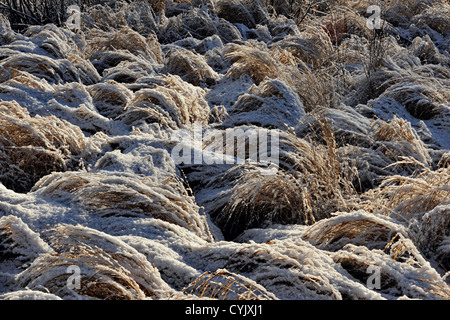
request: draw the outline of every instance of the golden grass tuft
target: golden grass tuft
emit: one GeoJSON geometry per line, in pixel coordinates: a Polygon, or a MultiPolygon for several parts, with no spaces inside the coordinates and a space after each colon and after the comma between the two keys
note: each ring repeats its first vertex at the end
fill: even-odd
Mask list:
{"type": "Polygon", "coordinates": [[[362,210],[351,213],[340,214],[331,218],[322,220],[314,224],[303,236],[304,239],[309,241],[319,248],[331,251],[336,251],[342,249],[346,244],[351,243],[357,245],[364,245],[371,249],[383,249],[395,233],[402,231],[399,226],[380,216],[368,213],[362,210]]]}
{"type": "Polygon", "coordinates": [[[137,32],[128,27],[124,27],[119,30],[112,30],[108,32],[102,31],[98,29],[92,29],[87,36],[87,56],[93,56],[98,52],[108,51],[125,50],[136,56],[143,56],[153,64],[162,63],[162,54],[161,47],[157,39],[154,35],[151,35],[146,38],[137,32]]]}
{"type": "Polygon", "coordinates": [[[183,290],[184,293],[194,295],[203,298],[223,300],[272,300],[276,299],[274,295],[266,291],[263,287],[248,279],[242,276],[223,269],[220,269],[215,272],[205,272],[185,288],[183,290]]]}
{"type": "Polygon", "coordinates": [[[38,235],[31,230],[20,218],[12,215],[0,217],[0,262],[11,261],[19,266],[22,266],[33,261],[40,253],[48,253],[50,250],[46,243],[41,240],[38,235]]]}
{"type": "Polygon", "coordinates": [[[263,1],[257,0],[219,0],[215,2],[215,7],[217,11],[217,15],[222,18],[233,23],[240,23],[245,25],[250,28],[255,28],[259,24],[263,23],[267,18],[267,12],[263,3],[263,1]]]}
{"type": "Polygon", "coordinates": [[[141,121],[152,123],[158,123],[167,128],[176,130],[184,126],[199,123],[207,124],[209,121],[210,108],[204,97],[205,93],[202,89],[185,82],[178,76],[158,76],[148,80],[147,88],[142,89],[135,93],[134,98],[126,105],[125,110],[121,118],[126,124],[132,124],[141,121]]]}
{"type": "Polygon", "coordinates": [[[404,176],[396,175],[387,177],[375,192],[375,197],[372,202],[373,206],[377,207],[387,214],[394,212],[406,217],[417,215],[421,215],[432,210],[436,207],[440,205],[448,204],[450,197],[450,167],[440,168],[434,171],[430,169],[414,158],[407,158],[396,164],[403,164],[420,168],[422,170],[410,176],[404,176]]]}
{"type": "MultiPolygon", "coordinates": [[[[327,68],[319,65],[327,62],[318,56],[311,57],[311,52],[304,51],[313,46],[316,40],[308,40],[297,38],[290,39],[288,38],[275,45],[270,49],[270,55],[282,66],[278,66],[279,71],[278,78],[282,80],[292,88],[298,95],[301,99],[307,112],[314,110],[318,106],[334,108],[337,104],[337,99],[334,81],[327,68]]],[[[326,50],[322,47],[316,50],[312,50],[318,55],[322,55],[317,51],[326,50]]]]}
{"type": "Polygon", "coordinates": [[[228,71],[226,75],[235,79],[240,78],[243,74],[247,74],[249,76],[258,84],[265,80],[266,77],[274,79],[280,75],[278,66],[279,62],[273,58],[267,51],[257,47],[257,43],[252,45],[249,41],[247,45],[229,44],[224,48],[224,58],[232,63],[231,67],[228,71]]]}
{"type": "Polygon", "coordinates": [[[150,264],[144,256],[120,240],[95,230],[81,226],[59,225],[47,232],[49,241],[54,253],[41,255],[24,271],[18,275],[18,282],[21,286],[30,288],[45,287],[49,292],[64,298],[75,299],[130,300],[162,297],[165,291],[170,291],[169,287],[161,278],[157,269],[150,264]],[[73,276],[76,269],[80,271],[79,287],[73,276]]]}
{"type": "Polygon", "coordinates": [[[226,205],[218,212],[211,216],[221,229],[226,239],[233,239],[246,229],[261,227],[266,227],[271,224],[309,224],[314,223],[316,219],[313,210],[308,189],[298,180],[291,174],[280,171],[274,175],[263,176],[259,170],[246,172],[242,176],[236,183],[231,192],[231,195],[226,205]]]}
{"type": "MultiPolygon", "coordinates": [[[[405,108],[413,117],[423,120],[428,120],[433,119],[440,115],[445,110],[444,106],[450,97],[445,82],[437,77],[433,78],[423,75],[427,72],[439,74],[437,68],[432,67],[428,68],[416,68],[416,72],[413,76],[403,75],[398,73],[381,86],[384,86],[389,83],[390,87],[384,93],[385,96],[393,98],[398,102],[405,106],[405,108]]],[[[428,45],[432,42],[428,42],[417,39],[413,43],[417,56],[421,57],[425,61],[435,59],[439,59],[434,52],[433,49],[438,52],[434,46],[430,48],[428,45]]]]}
{"type": "MultiPolygon", "coordinates": [[[[61,39],[57,37],[51,40],[47,40],[48,44],[42,43],[43,49],[53,53],[44,54],[40,54],[33,52],[23,51],[24,44],[14,42],[10,45],[10,49],[6,50],[5,55],[0,62],[0,70],[4,73],[10,74],[10,78],[15,76],[20,72],[25,72],[33,75],[40,79],[44,79],[50,83],[73,82],[80,82],[86,85],[89,85],[100,81],[100,77],[96,70],[91,63],[80,56],[79,48],[71,48],[63,42],[68,40],[67,38],[61,39]]],[[[44,40],[30,38],[24,40],[31,47],[36,46],[36,42],[44,40]]]]}
{"type": "MultiPolygon", "coordinates": [[[[334,134],[327,119],[324,115],[316,114],[317,121],[325,146],[321,145],[298,138],[290,133],[280,131],[279,140],[279,166],[273,175],[263,175],[261,169],[250,162],[238,165],[210,182],[207,188],[221,188],[228,183],[233,186],[225,191],[216,199],[211,202],[212,209],[208,209],[213,219],[219,226],[227,239],[232,239],[248,228],[264,227],[271,224],[312,224],[322,219],[330,217],[331,213],[337,211],[348,211],[357,206],[357,199],[351,173],[344,169],[341,165],[334,134]]],[[[211,143],[207,147],[215,147],[218,152],[226,153],[226,149],[211,143]]],[[[248,145],[244,150],[249,150],[248,145]]]]}
{"type": "Polygon", "coordinates": [[[423,11],[423,9],[417,12],[418,14],[414,16],[411,22],[418,26],[419,28],[422,27],[427,26],[435,30],[441,34],[444,35],[448,34],[448,30],[450,30],[450,4],[446,1],[439,3],[439,2],[431,6],[427,6],[423,11]]]}
{"type": "Polygon", "coordinates": [[[296,173],[308,187],[312,196],[311,200],[315,209],[318,213],[318,217],[328,216],[332,212],[341,210],[346,211],[352,208],[355,190],[352,182],[354,178],[354,173],[342,166],[335,135],[332,127],[330,121],[324,113],[319,111],[313,114],[314,119],[315,118],[320,136],[325,145],[320,145],[313,142],[307,142],[297,138],[297,143],[294,144],[298,153],[294,159],[294,169],[296,173]]]}
{"type": "Polygon", "coordinates": [[[440,1],[420,0],[390,0],[384,7],[388,21],[391,23],[401,24],[410,23],[415,16],[419,15],[428,9],[439,5],[438,2],[440,1]],[[434,6],[432,2],[435,2],[434,6]]]}
{"type": "Polygon", "coordinates": [[[38,182],[32,191],[42,196],[62,198],[80,205],[86,210],[103,217],[119,216],[124,217],[149,217],[162,220],[182,227],[207,240],[211,240],[211,235],[205,220],[198,212],[199,208],[184,186],[182,181],[176,177],[170,177],[158,183],[144,178],[121,176],[110,176],[99,173],[73,172],[72,173],[54,174],[45,177],[38,182]]]}
{"type": "Polygon", "coordinates": [[[40,78],[45,79],[50,82],[58,82],[64,80],[76,81],[76,71],[70,64],[67,69],[60,63],[53,59],[41,55],[18,53],[1,61],[0,66],[13,75],[15,70],[18,70],[32,74],[40,78]]]}
{"type": "Polygon", "coordinates": [[[22,71],[15,69],[11,72],[7,72],[1,76],[5,76],[4,80],[6,80],[3,85],[7,86],[25,86],[29,88],[43,92],[53,92],[53,88],[47,81],[27,72],[22,71]]]}
{"type": "MultiPolygon", "coordinates": [[[[447,205],[441,205],[430,211],[422,216],[413,235],[413,238],[418,247],[428,256],[436,259],[436,261],[448,264],[449,254],[448,239],[450,236],[450,201],[447,201],[447,205]]],[[[448,267],[444,266],[444,270],[448,267]]]]}
{"type": "Polygon", "coordinates": [[[208,248],[202,247],[200,254],[206,261],[213,261],[215,265],[237,274],[242,275],[256,282],[270,292],[275,292],[278,299],[342,299],[343,295],[356,297],[354,284],[347,282],[347,285],[341,286],[345,277],[336,270],[332,259],[324,251],[316,249],[310,244],[296,237],[295,237],[284,240],[275,239],[266,243],[257,243],[253,242],[247,243],[220,242],[212,244],[208,248]]]}
{"type": "Polygon", "coordinates": [[[203,85],[211,85],[215,84],[218,78],[218,74],[208,65],[202,56],[184,48],[173,48],[167,53],[165,65],[169,73],[181,76],[183,78],[188,82],[196,86],[203,85]]]}
{"type": "Polygon", "coordinates": [[[232,107],[228,110],[228,117],[224,120],[223,125],[227,127],[234,127],[251,124],[261,127],[272,128],[277,128],[284,130],[295,126],[305,113],[302,102],[293,90],[284,82],[277,79],[271,79],[261,82],[258,86],[254,85],[245,93],[240,96],[232,107]]]}
{"type": "Polygon", "coordinates": [[[43,26],[34,25],[29,27],[26,31],[24,35],[33,40],[37,40],[36,43],[44,50],[56,59],[69,59],[70,56],[76,56],[83,57],[84,42],[84,38],[80,35],[71,32],[66,29],[60,28],[53,24],[48,24],[43,26]]]}
{"type": "Polygon", "coordinates": [[[115,118],[122,114],[124,109],[127,104],[134,96],[133,92],[123,85],[113,80],[108,81],[92,85],[86,88],[93,100],[94,106],[98,109],[99,113],[106,117],[114,119],[115,118]]]}
{"type": "Polygon", "coordinates": [[[79,128],[54,116],[44,117],[31,117],[26,109],[22,108],[17,102],[0,102],[0,109],[2,113],[0,120],[0,161],[1,165],[0,172],[1,181],[5,186],[18,192],[28,192],[40,178],[54,171],[63,171],[76,169],[85,153],[86,141],[83,133],[79,128]]]}
{"type": "Polygon", "coordinates": [[[437,272],[429,266],[429,264],[420,254],[409,239],[402,238],[397,244],[401,247],[395,246],[389,255],[380,250],[370,250],[365,247],[349,244],[343,249],[333,254],[333,260],[338,263],[355,279],[366,285],[370,282],[369,276],[373,275],[373,271],[369,273],[370,267],[375,267],[379,268],[380,274],[380,287],[379,292],[389,294],[390,296],[399,297],[406,296],[410,298],[423,299],[446,299],[450,298],[450,292],[449,287],[437,272]],[[405,260],[399,259],[399,255],[405,255],[409,258],[405,260]],[[407,282],[403,276],[406,272],[408,275],[407,282]]]}
{"type": "Polygon", "coordinates": [[[431,158],[424,144],[408,121],[395,116],[388,122],[381,120],[374,121],[371,128],[373,138],[380,143],[379,148],[381,152],[398,165],[404,164],[401,160],[405,158],[413,158],[417,160],[417,163],[410,162],[408,165],[415,164],[428,167],[431,163],[431,158]]]}

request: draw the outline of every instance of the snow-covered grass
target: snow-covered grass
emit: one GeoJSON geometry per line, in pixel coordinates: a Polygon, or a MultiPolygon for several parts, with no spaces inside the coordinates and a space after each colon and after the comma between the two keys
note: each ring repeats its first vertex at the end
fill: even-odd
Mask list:
{"type": "MultiPolygon", "coordinates": [[[[382,7],[383,29],[377,32],[366,27],[368,1],[267,1],[233,0],[125,1],[111,0],[95,6],[83,5],[80,28],[72,31],[60,24],[62,17],[55,11],[56,23],[16,29],[24,19],[0,9],[0,299],[449,299],[450,241],[450,64],[449,1],[402,0],[377,3],[382,7]],[[241,160],[235,163],[179,162],[172,157],[179,138],[197,138],[199,125],[202,133],[214,132],[214,136],[194,142],[192,153],[211,151],[241,160]],[[278,148],[279,162],[267,165],[251,154],[249,132],[259,132],[259,150],[264,135],[278,148]],[[226,134],[234,134],[246,147],[242,155],[228,150],[226,134]]],[[[34,23],[43,17],[27,11],[34,23]]]]}

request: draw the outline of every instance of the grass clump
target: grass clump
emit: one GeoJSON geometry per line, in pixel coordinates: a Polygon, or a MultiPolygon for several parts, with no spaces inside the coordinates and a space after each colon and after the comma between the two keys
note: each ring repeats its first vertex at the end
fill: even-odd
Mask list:
{"type": "Polygon", "coordinates": [[[158,270],[149,263],[143,255],[121,241],[98,231],[81,226],[59,225],[47,232],[48,240],[54,253],[41,255],[24,271],[18,277],[18,283],[31,289],[39,287],[44,287],[51,293],[68,299],[135,300],[139,300],[163,296],[164,291],[170,291],[169,287],[161,278],[158,270]],[[74,270],[80,270],[79,284],[70,278],[74,274],[74,270]]]}
{"type": "Polygon", "coordinates": [[[0,180],[6,187],[18,192],[28,192],[38,180],[44,176],[56,171],[77,170],[84,156],[85,156],[86,142],[85,136],[79,128],[54,116],[44,117],[31,117],[26,109],[22,108],[17,102],[0,102],[1,115],[0,120],[0,180]]]}

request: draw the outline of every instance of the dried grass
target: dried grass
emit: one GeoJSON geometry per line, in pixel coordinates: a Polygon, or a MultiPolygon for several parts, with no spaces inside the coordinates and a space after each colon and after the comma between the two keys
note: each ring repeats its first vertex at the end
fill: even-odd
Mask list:
{"type": "Polygon", "coordinates": [[[29,73],[23,71],[15,70],[11,73],[5,70],[5,73],[1,75],[4,76],[3,80],[7,80],[1,85],[5,86],[18,87],[26,87],[30,89],[42,92],[54,92],[53,88],[47,81],[29,73]]]}
{"type": "Polygon", "coordinates": [[[86,141],[84,135],[79,128],[54,116],[44,117],[31,117],[26,109],[14,102],[0,102],[2,113],[0,120],[0,159],[1,165],[0,174],[2,183],[7,187],[19,192],[28,192],[41,177],[55,171],[64,171],[77,169],[82,157],[85,156],[86,141]]]}
{"type": "Polygon", "coordinates": [[[47,232],[50,244],[54,251],[50,254],[42,255],[33,262],[31,266],[18,275],[18,282],[21,286],[30,288],[45,287],[49,292],[64,298],[77,299],[129,300],[151,298],[164,298],[164,291],[170,291],[168,285],[163,282],[157,269],[152,266],[143,255],[121,241],[95,230],[80,226],[59,225],[47,232]],[[69,267],[78,267],[80,271],[80,285],[78,289],[74,284],[73,279],[69,279],[74,273],[69,267]]]}
{"type": "Polygon", "coordinates": [[[450,30],[450,4],[444,2],[440,4],[437,0],[436,3],[432,5],[428,6],[421,10],[416,10],[417,14],[411,19],[411,23],[413,23],[419,28],[427,26],[437,31],[442,35],[448,35],[448,30],[450,30]]]}
{"type": "Polygon", "coordinates": [[[400,297],[405,295],[410,298],[425,299],[448,299],[450,290],[448,286],[437,272],[429,266],[429,265],[414,246],[408,239],[402,238],[397,244],[393,249],[391,254],[386,254],[379,250],[369,250],[368,248],[349,244],[345,247],[334,254],[333,260],[338,263],[355,279],[356,279],[366,286],[372,273],[368,272],[369,267],[378,267],[380,271],[380,287],[379,292],[395,297],[400,297]],[[408,258],[404,261],[399,261],[398,256],[407,254],[408,258]]]}
{"type": "MultiPolygon", "coordinates": [[[[230,0],[211,1],[153,0],[148,1],[113,1],[114,6],[97,6],[83,11],[82,28],[76,34],[55,26],[31,27],[23,34],[13,33],[8,20],[0,14],[0,91],[9,100],[31,96],[33,112],[54,112],[80,128],[54,117],[31,117],[27,110],[15,102],[0,102],[0,182],[17,192],[34,191],[30,196],[49,202],[60,201],[105,222],[144,219],[151,225],[170,229],[175,240],[170,249],[178,255],[171,271],[163,272],[171,284],[182,278],[177,272],[189,261],[189,274],[177,288],[182,287],[201,271],[208,270],[184,289],[185,296],[170,289],[144,256],[116,238],[84,227],[60,225],[46,233],[53,252],[18,217],[0,217],[0,260],[12,265],[35,262],[17,277],[18,285],[51,292],[66,298],[133,299],[160,298],[275,299],[268,289],[283,298],[387,298],[406,297],[424,299],[449,298],[449,290],[433,266],[449,268],[450,169],[444,157],[434,169],[432,155],[440,152],[428,150],[425,141],[434,147],[440,144],[434,134],[448,127],[448,45],[449,13],[448,1],[398,0],[383,2],[383,19],[389,21],[378,37],[367,29],[365,12],[370,1],[270,1],[275,14],[284,13],[292,19],[268,16],[268,1],[230,0]],[[262,175],[263,164],[246,163],[233,166],[186,166],[198,181],[199,201],[229,241],[213,243],[207,222],[186,185],[173,175],[175,166],[162,163],[144,171],[148,178],[125,172],[110,172],[111,167],[131,169],[129,163],[119,165],[122,147],[134,142],[142,127],[166,137],[171,131],[212,120],[221,128],[251,123],[266,129],[276,127],[280,137],[280,162],[275,175],[262,175]],[[368,124],[364,116],[383,116],[384,108],[359,105],[353,113],[338,107],[340,99],[353,106],[379,96],[396,102],[417,119],[428,121],[417,133],[408,121],[395,117],[391,121],[376,120],[368,124]],[[203,87],[212,86],[223,77],[236,91],[234,105],[218,94],[209,102],[203,87]],[[104,143],[106,154],[94,165],[96,172],[57,172],[77,169],[94,145],[104,143]],[[132,137],[116,136],[107,147],[106,135],[87,140],[81,130],[123,134],[111,119],[133,126],[132,137]],[[369,266],[381,266],[381,291],[371,291],[366,287],[369,266]],[[71,265],[80,266],[83,275],[80,290],[67,287],[71,265]],[[372,189],[386,175],[378,188],[358,195],[353,190],[359,178],[355,173],[366,173],[365,181],[372,189]],[[286,238],[265,243],[237,243],[256,234],[256,241],[281,235],[286,238]],[[249,76],[256,85],[245,93],[236,87],[244,83],[242,76],[249,76]],[[301,117],[310,128],[293,134],[291,129],[301,117]],[[274,228],[269,230],[242,233],[249,228],[274,228]],[[188,241],[193,234],[208,242],[188,241]],[[286,228],[273,224],[295,224],[286,228]],[[154,75],[163,71],[174,75],[154,75]]],[[[206,141],[202,147],[226,154],[227,149],[215,142],[206,141]]],[[[163,251],[168,240],[152,240],[163,251]]],[[[158,265],[164,265],[171,257],[169,252],[158,265]]],[[[170,142],[157,140],[165,146],[174,146],[170,142]]],[[[141,157],[140,148],[131,157],[141,157]]],[[[251,158],[248,150],[242,158],[251,158]]]]}
{"type": "Polygon", "coordinates": [[[84,58],[85,40],[83,36],[78,34],[73,33],[65,29],[60,28],[53,24],[48,24],[43,26],[30,26],[24,34],[27,37],[46,52],[55,58],[60,59],[69,59],[72,57],[79,56],[80,58],[84,58]]]}
{"type": "Polygon", "coordinates": [[[395,84],[388,88],[384,94],[385,96],[393,98],[404,106],[409,113],[416,118],[423,120],[429,120],[439,115],[442,111],[441,104],[444,104],[449,95],[439,81],[434,81],[436,83],[429,83],[434,82],[428,80],[427,83],[420,83],[420,80],[416,78],[413,82],[409,82],[407,78],[403,78],[401,83],[395,84]]]}
{"type": "MultiPolygon", "coordinates": [[[[446,203],[437,206],[419,218],[415,226],[411,228],[412,230],[412,237],[418,248],[420,248],[425,254],[438,262],[447,263],[448,267],[449,250],[448,249],[448,242],[447,238],[450,237],[450,200],[447,200],[446,203]]],[[[447,199],[450,199],[450,194],[448,193],[447,199]]],[[[444,270],[448,271],[447,267],[444,266],[444,270]]]]}
{"type": "Polygon", "coordinates": [[[250,28],[255,28],[257,24],[263,23],[268,17],[266,9],[262,1],[260,0],[218,0],[215,4],[215,8],[219,17],[224,19],[233,23],[240,23],[245,25],[250,28]]]}
{"type": "Polygon", "coordinates": [[[430,8],[441,5],[439,0],[438,1],[422,0],[391,0],[385,5],[386,19],[387,21],[395,25],[408,25],[417,15],[421,15],[425,11],[430,11],[430,8]]]}
{"type": "Polygon", "coordinates": [[[212,202],[210,214],[222,230],[227,239],[232,239],[247,228],[262,227],[275,223],[282,224],[311,224],[319,220],[330,217],[331,213],[337,211],[347,211],[356,205],[352,177],[342,170],[335,140],[326,118],[319,118],[321,131],[328,146],[316,145],[286,133],[280,134],[279,169],[276,174],[267,176],[261,175],[261,169],[251,164],[245,164],[236,166],[223,175],[212,180],[206,188],[223,188],[227,181],[234,187],[221,193],[219,197],[212,202]]]}
{"type": "Polygon", "coordinates": [[[313,210],[308,189],[304,186],[291,174],[280,171],[276,175],[265,176],[261,175],[260,171],[250,171],[242,175],[242,176],[236,183],[231,192],[230,198],[225,206],[217,213],[212,215],[213,220],[221,229],[226,239],[233,239],[245,230],[252,228],[264,228],[271,224],[309,224],[314,222],[319,217],[314,217],[313,210]]]}
{"type": "Polygon", "coordinates": [[[416,169],[412,164],[429,167],[431,164],[431,157],[423,142],[419,137],[408,121],[395,116],[388,122],[377,120],[372,125],[372,135],[376,142],[380,142],[377,147],[385,155],[393,162],[397,162],[396,166],[404,163],[400,162],[405,158],[412,158],[418,161],[415,163],[407,163],[410,165],[403,168],[411,173],[416,169]]]}
{"type": "Polygon", "coordinates": [[[86,173],[79,172],[75,173],[52,174],[39,181],[32,191],[42,196],[66,199],[68,201],[79,204],[86,210],[103,217],[149,217],[162,220],[182,227],[209,241],[211,237],[205,219],[198,213],[199,209],[194,200],[188,193],[180,179],[175,177],[170,177],[158,183],[149,180],[135,177],[104,175],[97,173],[86,173]]]}
{"type": "Polygon", "coordinates": [[[72,82],[81,82],[86,85],[89,85],[98,82],[100,79],[99,75],[90,63],[80,58],[78,63],[73,63],[66,59],[61,59],[57,60],[45,56],[32,53],[22,53],[16,52],[16,54],[12,55],[7,58],[0,61],[0,68],[11,74],[13,74],[18,71],[26,72],[36,76],[41,79],[44,79],[51,83],[72,82]]]}
{"type": "Polygon", "coordinates": [[[50,249],[47,244],[42,241],[37,234],[32,231],[21,219],[12,215],[0,217],[0,262],[11,261],[19,267],[23,266],[31,262],[41,254],[50,252],[50,249]]]}
{"type": "Polygon", "coordinates": [[[294,127],[305,114],[302,102],[294,91],[284,82],[277,79],[273,79],[262,81],[258,86],[254,85],[245,93],[241,95],[233,106],[228,111],[228,117],[224,120],[223,125],[229,127],[237,127],[241,125],[246,125],[253,124],[261,127],[276,128],[284,130],[294,127]]]}
{"type": "MultiPolygon", "coordinates": [[[[405,218],[411,223],[410,232],[415,244],[429,256],[439,261],[445,261],[445,254],[443,255],[438,253],[438,248],[447,236],[449,236],[450,224],[449,206],[450,204],[450,167],[443,167],[433,171],[426,167],[422,166],[422,171],[408,177],[402,176],[390,176],[383,181],[379,189],[375,190],[371,201],[371,205],[374,209],[384,213],[393,215],[400,219],[405,218]]],[[[403,162],[407,164],[420,165],[417,160],[411,159],[405,159],[403,162]]]]}
{"type": "Polygon", "coordinates": [[[278,77],[280,74],[278,66],[279,62],[273,58],[267,51],[262,48],[258,48],[256,42],[255,44],[247,43],[247,45],[229,44],[224,47],[224,58],[232,63],[232,65],[226,75],[235,79],[239,79],[244,74],[248,75],[258,84],[265,80],[266,77],[274,79],[278,77]]]}
{"type": "Polygon", "coordinates": [[[173,47],[166,55],[166,60],[165,65],[168,73],[181,76],[186,81],[196,86],[205,85],[214,85],[218,79],[218,75],[206,62],[202,56],[184,48],[179,48],[173,47]]]}
{"type": "Polygon", "coordinates": [[[314,224],[303,236],[304,239],[309,241],[317,247],[321,249],[332,251],[337,251],[343,248],[346,244],[351,243],[355,245],[363,245],[371,249],[383,249],[396,232],[405,232],[398,225],[379,215],[371,214],[362,210],[351,213],[340,214],[331,218],[322,220],[314,224]]]}
{"type": "Polygon", "coordinates": [[[223,300],[272,300],[276,299],[274,295],[268,292],[262,287],[249,279],[237,274],[229,272],[223,269],[220,269],[215,272],[205,272],[185,288],[183,290],[184,293],[194,295],[200,298],[205,298],[223,300]]]}
{"type": "Polygon", "coordinates": [[[123,113],[124,109],[127,104],[134,96],[133,92],[124,85],[112,80],[104,82],[93,85],[86,88],[93,100],[93,104],[97,109],[100,114],[106,117],[114,119],[123,113]]]}
{"type": "MultiPolygon", "coordinates": [[[[352,182],[353,178],[352,173],[345,170],[341,165],[341,159],[338,150],[338,146],[334,132],[332,127],[330,121],[324,113],[319,111],[313,115],[318,127],[317,133],[321,135],[321,140],[325,142],[325,146],[321,146],[315,143],[310,143],[306,150],[302,148],[299,149],[301,156],[300,161],[296,160],[296,165],[295,170],[305,176],[305,181],[315,181],[318,183],[311,182],[311,190],[323,190],[323,195],[327,194],[329,196],[322,196],[322,198],[335,199],[336,208],[345,208],[350,204],[354,189],[352,182]]],[[[316,138],[312,137],[313,141],[316,138]]],[[[321,203],[318,199],[318,204],[321,203]]]]}
{"type": "Polygon", "coordinates": [[[6,45],[14,41],[16,35],[12,29],[9,21],[7,17],[1,13],[0,14],[0,46],[6,45]]]}
{"type": "Polygon", "coordinates": [[[105,31],[118,30],[125,27],[129,27],[141,34],[146,36],[152,34],[160,28],[160,23],[161,9],[164,9],[166,1],[154,0],[150,1],[144,0],[136,1],[115,1],[113,7],[106,5],[98,5],[87,8],[82,13],[82,30],[88,32],[93,29],[99,29],[105,31]]]}
{"type": "Polygon", "coordinates": [[[450,271],[450,237],[448,236],[444,238],[444,239],[436,250],[436,260],[442,268],[448,272],[449,269],[450,271]]]}
{"type": "MultiPolygon", "coordinates": [[[[442,168],[434,171],[422,166],[422,172],[420,172],[408,177],[395,175],[385,179],[380,186],[378,196],[387,199],[387,207],[399,214],[403,216],[407,216],[424,213],[430,211],[439,205],[448,203],[450,196],[450,173],[449,168],[442,168]]],[[[419,166],[420,164],[415,159],[406,159],[401,163],[419,166]]]]}
{"type": "Polygon", "coordinates": [[[120,117],[126,124],[133,124],[139,121],[143,121],[152,123],[156,122],[169,129],[178,129],[184,126],[196,123],[208,123],[210,109],[204,97],[205,93],[202,89],[194,86],[185,82],[178,76],[160,76],[147,79],[146,84],[148,88],[142,89],[135,93],[134,98],[126,105],[124,114],[120,117]]]}
{"type": "Polygon", "coordinates": [[[121,28],[123,29],[106,32],[93,28],[87,36],[87,56],[92,56],[97,52],[122,50],[127,51],[136,56],[141,56],[146,58],[150,63],[155,64],[162,62],[162,53],[160,45],[155,36],[150,36],[146,38],[135,31],[128,27],[121,28]]]}
{"type": "Polygon", "coordinates": [[[353,299],[366,297],[370,296],[373,298],[377,295],[369,293],[367,289],[360,288],[358,284],[351,281],[345,281],[343,275],[336,270],[332,259],[322,251],[315,248],[306,242],[296,238],[291,238],[287,240],[273,240],[266,243],[247,243],[243,244],[226,242],[219,242],[205,248],[201,247],[201,257],[208,261],[213,261],[215,265],[237,274],[242,275],[256,282],[270,292],[276,292],[279,299],[293,299],[297,300],[308,299],[341,299],[345,296],[353,299]]]}

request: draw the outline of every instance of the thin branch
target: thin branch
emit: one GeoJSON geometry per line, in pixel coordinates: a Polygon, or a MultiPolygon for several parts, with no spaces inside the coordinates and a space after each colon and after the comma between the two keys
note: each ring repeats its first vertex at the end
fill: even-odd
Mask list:
{"type": "Polygon", "coordinates": [[[8,10],[14,13],[23,17],[25,17],[35,21],[36,23],[41,24],[41,21],[40,21],[31,15],[20,11],[15,9],[10,6],[5,5],[4,3],[0,2],[0,9],[7,10],[8,10]]]}

